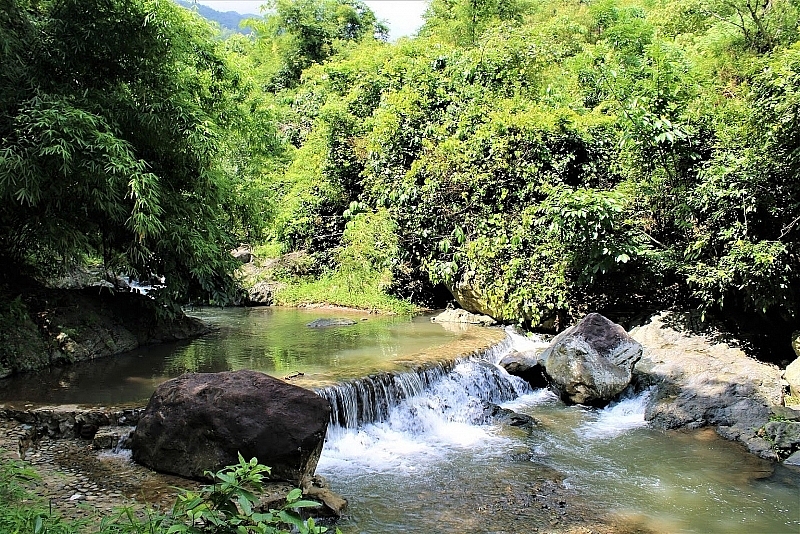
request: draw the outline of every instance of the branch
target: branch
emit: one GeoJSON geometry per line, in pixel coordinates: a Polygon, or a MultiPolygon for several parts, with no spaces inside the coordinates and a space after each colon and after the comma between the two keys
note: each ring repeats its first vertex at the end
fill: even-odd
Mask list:
{"type": "Polygon", "coordinates": [[[668,248],[664,244],[659,241],[646,232],[642,230],[639,230],[640,232],[654,243],[658,245],[663,248],[668,248]]]}
{"type": "Polygon", "coordinates": [[[800,220],[800,216],[796,217],[793,221],[783,228],[779,237],[779,239],[781,239],[785,237],[800,220]]]}

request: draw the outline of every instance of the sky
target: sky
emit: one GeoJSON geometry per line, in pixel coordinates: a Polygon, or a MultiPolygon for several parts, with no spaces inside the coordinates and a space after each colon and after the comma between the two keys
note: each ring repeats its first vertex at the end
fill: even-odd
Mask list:
{"type": "MultiPolygon", "coordinates": [[[[363,0],[373,11],[379,20],[385,20],[390,28],[390,40],[395,40],[401,37],[413,35],[422,24],[422,15],[426,6],[426,0],[363,0]]],[[[259,7],[267,0],[197,0],[197,2],[219,11],[234,11],[244,14],[260,14],[259,7]]]]}

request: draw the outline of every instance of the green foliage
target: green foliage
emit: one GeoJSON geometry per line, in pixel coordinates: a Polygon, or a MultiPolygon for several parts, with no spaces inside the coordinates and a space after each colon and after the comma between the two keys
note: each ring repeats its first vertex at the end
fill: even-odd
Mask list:
{"type": "Polygon", "coordinates": [[[306,72],[298,92],[296,124],[308,121],[300,141],[299,163],[310,167],[302,180],[318,184],[309,218],[296,209],[285,228],[304,221],[302,240],[284,240],[330,251],[339,276],[349,256],[335,253],[347,232],[343,227],[324,226],[321,207],[328,200],[330,221],[353,201],[370,211],[384,207],[393,223],[398,245],[392,263],[394,293],[418,299],[434,284],[475,287],[499,318],[534,323],[575,309],[576,300],[609,291],[609,281],[627,279],[630,295],[656,294],[666,280],[692,291],[698,303],[711,308],[727,302],[762,312],[796,309],[796,278],[797,184],[795,48],[781,48],[797,39],[793,3],[748,6],[745,2],[650,3],[604,0],[581,5],[557,1],[542,4],[445,1],[431,2],[421,36],[389,47],[352,49],[306,72]],[[336,235],[328,243],[313,240],[318,235],[336,235]],[[767,48],[774,51],[772,59],[756,55],[767,48]],[[737,41],[735,19],[744,24],[737,41]],[[778,218],[780,231],[765,221],[778,218]],[[775,128],[756,127],[765,120],[775,128]]]}
{"type": "Polygon", "coordinates": [[[112,28],[107,25],[121,5],[117,0],[90,8],[73,0],[38,3],[4,0],[10,6],[2,14],[0,121],[0,244],[4,255],[26,265],[93,255],[134,274],[165,276],[164,304],[190,297],[223,302],[234,293],[227,249],[241,240],[269,244],[276,254],[306,251],[315,268],[281,276],[293,282],[277,299],[282,303],[331,302],[365,308],[409,309],[406,299],[429,304],[439,286],[476,288],[499,319],[533,323],[576,312],[586,299],[597,303],[614,291],[617,301],[662,299],[664,283],[695,299],[683,304],[792,316],[798,308],[799,155],[800,62],[797,1],[708,0],[645,2],[639,0],[547,1],[433,0],[419,37],[386,44],[383,27],[362,2],[350,0],[275,0],[263,20],[251,21],[256,34],[218,39],[191,14],[154,0],[136,0],[112,28]],[[83,38],[79,21],[96,21],[83,38]]]}
{"type": "Polygon", "coordinates": [[[425,15],[425,24],[419,34],[429,36],[438,36],[459,45],[475,45],[478,39],[485,30],[492,25],[508,21],[521,22],[523,13],[528,4],[525,0],[433,0],[428,6],[425,15]]]}
{"type": "Polygon", "coordinates": [[[371,280],[361,281],[355,281],[358,287],[358,292],[354,291],[354,280],[337,271],[332,271],[310,280],[305,279],[293,280],[291,284],[277,293],[275,297],[276,304],[291,306],[301,306],[324,303],[358,309],[397,314],[402,315],[409,315],[418,311],[418,307],[408,301],[391,296],[373,284],[371,280]]]}
{"type": "Polygon", "coordinates": [[[395,273],[403,267],[398,265],[399,247],[397,229],[391,216],[387,210],[365,211],[365,205],[353,201],[342,217],[348,220],[342,238],[342,245],[335,250],[335,268],[326,271],[320,278],[296,277],[287,278],[290,285],[276,294],[276,303],[288,305],[303,305],[321,303],[328,303],[347,307],[400,314],[411,314],[417,309],[409,302],[388,295],[396,280],[395,273]]]}
{"type": "Polygon", "coordinates": [[[301,499],[302,493],[300,489],[294,489],[287,494],[285,504],[280,510],[272,509],[267,512],[256,512],[258,501],[257,493],[263,490],[262,481],[271,468],[259,464],[256,458],[247,461],[239,454],[239,463],[207,475],[215,477],[215,484],[203,487],[199,492],[185,491],[180,493],[169,517],[159,526],[168,534],[178,533],[197,534],[205,533],[224,534],[281,534],[293,528],[301,534],[316,534],[326,532],[326,528],[316,526],[313,519],[303,520],[296,510],[304,508],[318,507],[320,503],[301,499]]]}
{"type": "Polygon", "coordinates": [[[2,459],[0,463],[0,531],[11,534],[73,534],[86,527],[83,522],[69,522],[51,514],[47,511],[44,501],[36,499],[32,493],[32,487],[39,479],[39,475],[27,465],[17,461],[2,459]]]}
{"type": "Polygon", "coordinates": [[[354,201],[344,217],[349,218],[343,237],[343,247],[337,254],[338,273],[346,280],[347,291],[360,292],[369,287],[381,291],[387,289],[392,284],[392,263],[398,254],[398,242],[395,225],[385,209],[374,213],[354,213],[360,206],[354,201]]]}
{"type": "Polygon", "coordinates": [[[236,124],[241,110],[236,101],[242,96],[239,76],[225,63],[220,45],[208,25],[191,12],[168,2],[152,0],[93,2],[62,0],[30,4],[21,0],[4,0],[14,17],[3,16],[3,67],[0,81],[0,200],[0,251],[14,266],[76,262],[85,256],[100,255],[109,268],[144,279],[154,276],[165,277],[165,287],[153,293],[170,311],[189,298],[227,303],[236,293],[230,273],[235,265],[227,252],[236,242],[235,227],[252,226],[252,216],[227,210],[248,187],[233,180],[233,164],[220,149],[235,146],[238,133],[228,124],[236,124]]]}
{"type": "Polygon", "coordinates": [[[540,218],[537,223],[546,226],[551,238],[561,242],[569,252],[569,261],[572,270],[579,273],[578,282],[591,282],[600,274],[604,274],[612,270],[619,264],[625,264],[646,251],[646,244],[626,220],[628,213],[625,195],[617,191],[601,191],[589,189],[554,190],[539,207],[540,218]]]}
{"type": "Polygon", "coordinates": [[[302,499],[301,489],[293,489],[286,496],[286,503],[280,508],[262,512],[256,508],[259,501],[258,492],[263,490],[264,477],[269,474],[270,468],[259,464],[255,458],[247,461],[239,454],[239,462],[212,474],[216,483],[202,487],[198,492],[184,490],[180,492],[170,513],[147,512],[144,517],[127,508],[101,520],[98,525],[90,526],[87,521],[67,521],[45,510],[42,500],[31,493],[30,486],[39,479],[38,474],[22,462],[0,460],[0,530],[5,533],[56,534],[72,534],[91,531],[100,534],[171,534],[176,533],[199,534],[288,534],[292,532],[303,534],[321,534],[328,531],[327,527],[318,526],[312,518],[303,520],[298,510],[317,507],[320,503],[302,499]]]}
{"type": "Polygon", "coordinates": [[[388,33],[387,27],[378,21],[373,13],[362,0],[271,0],[267,5],[274,13],[267,16],[264,21],[249,21],[257,35],[274,51],[278,52],[280,62],[273,65],[270,86],[276,89],[294,87],[299,80],[303,70],[316,63],[321,63],[351,43],[374,38],[385,39],[388,33]]]}

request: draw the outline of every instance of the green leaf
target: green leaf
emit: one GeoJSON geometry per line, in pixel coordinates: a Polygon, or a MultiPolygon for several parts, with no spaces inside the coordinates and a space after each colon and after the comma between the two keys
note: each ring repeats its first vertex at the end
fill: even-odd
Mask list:
{"type": "Polygon", "coordinates": [[[302,495],[302,490],[298,488],[294,488],[286,495],[286,499],[287,503],[291,503],[295,501],[301,497],[302,495]]]}

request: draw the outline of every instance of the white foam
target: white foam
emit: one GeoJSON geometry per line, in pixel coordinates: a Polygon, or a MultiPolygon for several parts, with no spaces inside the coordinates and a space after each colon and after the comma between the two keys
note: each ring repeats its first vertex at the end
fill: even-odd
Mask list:
{"type": "Polygon", "coordinates": [[[547,388],[531,390],[528,394],[521,395],[516,399],[503,403],[502,407],[513,410],[518,411],[522,409],[539,405],[557,402],[559,399],[557,395],[547,388]]]}
{"type": "Polygon", "coordinates": [[[509,439],[496,435],[494,426],[484,425],[484,402],[501,402],[517,397],[517,389],[505,371],[489,363],[480,361],[463,361],[425,390],[406,398],[400,404],[390,408],[388,417],[384,421],[363,425],[357,428],[330,427],[318,469],[322,472],[375,472],[416,473],[434,465],[457,450],[495,449],[508,445],[509,439]]]}
{"type": "Polygon", "coordinates": [[[550,343],[544,340],[540,335],[536,334],[521,335],[512,327],[506,327],[506,333],[510,341],[510,351],[519,351],[517,352],[544,350],[550,343]]]}
{"type": "Polygon", "coordinates": [[[646,426],[645,412],[654,388],[650,388],[635,396],[627,396],[611,404],[599,411],[597,419],[586,423],[575,429],[576,433],[590,439],[603,439],[617,436],[633,429],[646,426]]]}

